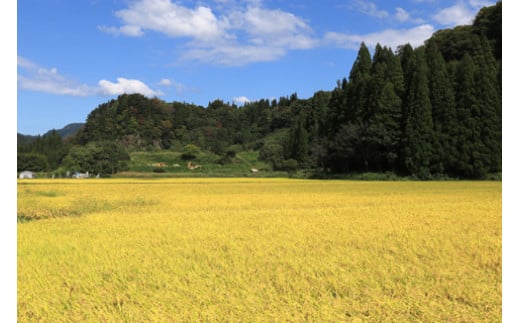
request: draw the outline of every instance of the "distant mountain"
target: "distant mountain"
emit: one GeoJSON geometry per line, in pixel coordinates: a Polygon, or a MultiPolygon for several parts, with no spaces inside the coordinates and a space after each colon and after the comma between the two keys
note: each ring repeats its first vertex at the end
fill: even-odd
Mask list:
{"type": "Polygon", "coordinates": [[[37,139],[37,136],[29,135],[25,135],[18,133],[17,134],[17,143],[18,145],[22,145],[29,144],[33,142],[37,139]]]}
{"type": "Polygon", "coordinates": [[[54,129],[50,130],[46,133],[44,135],[50,134],[53,131],[55,131],[63,138],[69,137],[75,135],[81,128],[85,126],[85,123],[71,123],[60,129],[54,129]]]}
{"type": "MultiPolygon", "coordinates": [[[[71,123],[60,129],[53,129],[46,132],[43,136],[49,135],[52,131],[56,131],[62,138],[66,138],[75,135],[79,130],[85,126],[85,123],[71,123]]],[[[17,135],[17,141],[18,145],[30,144],[35,141],[40,136],[32,135],[26,135],[19,133],[17,135]]]]}

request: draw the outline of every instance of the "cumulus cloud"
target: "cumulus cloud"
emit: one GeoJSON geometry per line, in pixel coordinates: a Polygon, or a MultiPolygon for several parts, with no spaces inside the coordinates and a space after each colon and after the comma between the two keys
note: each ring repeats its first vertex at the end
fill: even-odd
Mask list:
{"type": "Polygon", "coordinates": [[[437,23],[447,26],[464,25],[471,24],[472,20],[474,17],[475,12],[467,7],[464,3],[460,2],[461,3],[455,4],[455,5],[441,10],[432,17],[437,23]]]}
{"type": "Polygon", "coordinates": [[[18,56],[18,84],[21,89],[59,95],[82,96],[106,96],[117,95],[125,93],[140,93],[149,97],[162,95],[161,91],[155,91],[139,80],[131,80],[123,78],[118,78],[116,84],[102,79],[96,86],[89,85],[77,82],[60,74],[56,68],[47,68],[40,66],[26,58],[18,56]]]}
{"type": "Polygon", "coordinates": [[[426,39],[428,39],[433,34],[434,30],[433,25],[426,24],[408,29],[389,29],[364,35],[330,32],[325,35],[325,40],[330,43],[337,46],[349,49],[358,49],[362,41],[369,47],[375,47],[376,43],[396,49],[399,45],[403,45],[409,43],[414,47],[422,45],[426,39]]]}
{"type": "Polygon", "coordinates": [[[481,8],[487,6],[493,5],[495,3],[488,0],[469,0],[467,3],[460,1],[453,6],[442,9],[432,16],[433,20],[442,25],[447,26],[466,25],[471,24],[476,15],[481,8]]]}
{"type": "Polygon", "coordinates": [[[106,80],[102,80],[98,82],[100,93],[109,96],[114,95],[138,93],[150,97],[162,95],[162,92],[150,89],[147,85],[142,82],[138,80],[132,79],[128,79],[120,77],[118,78],[116,83],[111,82],[106,80]]]}
{"type": "Polygon", "coordinates": [[[186,38],[185,48],[181,57],[185,59],[228,65],[242,65],[254,62],[273,60],[285,55],[289,50],[313,48],[319,42],[311,36],[312,30],[302,19],[286,11],[261,8],[261,3],[257,1],[246,1],[246,7],[235,4],[231,6],[227,1],[219,1],[220,5],[227,4],[227,9],[223,10],[221,15],[217,15],[211,8],[203,6],[191,8],[173,3],[169,0],[140,0],[130,4],[128,8],[117,11],[115,15],[121,20],[122,25],[118,27],[110,26],[103,26],[98,28],[104,32],[118,35],[135,36],[141,36],[148,31],[158,32],[173,38],[186,38]]]}
{"type": "Polygon", "coordinates": [[[242,105],[246,103],[252,102],[251,101],[251,100],[245,96],[241,96],[237,97],[233,97],[232,101],[237,104],[242,105]]]}

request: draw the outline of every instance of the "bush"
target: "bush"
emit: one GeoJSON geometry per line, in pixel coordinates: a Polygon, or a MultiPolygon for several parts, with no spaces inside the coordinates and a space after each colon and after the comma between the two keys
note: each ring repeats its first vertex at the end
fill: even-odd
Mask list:
{"type": "Polygon", "coordinates": [[[233,158],[236,157],[236,151],[234,149],[230,148],[229,147],[226,151],[225,156],[229,158],[233,158]]]}
{"type": "Polygon", "coordinates": [[[120,171],[128,169],[128,162],[130,161],[130,157],[125,148],[116,142],[108,141],[104,141],[100,142],[93,142],[83,146],[76,146],[72,148],[64,159],[63,164],[68,170],[75,171],[88,171],[93,174],[114,174],[120,171]]]}
{"type": "Polygon", "coordinates": [[[49,166],[48,160],[46,156],[41,154],[31,153],[22,153],[17,155],[17,172],[28,170],[35,171],[44,171],[48,170],[49,166]]]}
{"type": "Polygon", "coordinates": [[[260,149],[259,154],[259,159],[264,161],[271,162],[275,168],[281,165],[284,159],[283,156],[283,148],[281,145],[277,144],[270,143],[265,145],[260,149]]]}
{"type": "Polygon", "coordinates": [[[181,156],[182,159],[185,160],[195,159],[201,152],[199,147],[193,144],[189,144],[184,146],[181,156]]]}
{"type": "Polygon", "coordinates": [[[296,171],[298,168],[298,161],[297,161],[294,159],[287,159],[289,160],[284,160],[281,165],[281,170],[290,171],[296,171]]]}

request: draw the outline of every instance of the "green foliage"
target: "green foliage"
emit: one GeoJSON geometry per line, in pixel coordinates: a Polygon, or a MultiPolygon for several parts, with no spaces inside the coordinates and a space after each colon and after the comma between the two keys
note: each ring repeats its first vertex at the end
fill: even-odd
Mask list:
{"type": "Polygon", "coordinates": [[[189,144],[185,146],[184,146],[181,157],[185,160],[195,159],[201,152],[199,147],[193,144],[189,144]]]}
{"type": "Polygon", "coordinates": [[[91,142],[85,146],[76,146],[71,149],[65,159],[64,163],[68,170],[85,172],[87,171],[92,174],[96,174],[109,175],[117,173],[119,171],[123,171],[128,169],[128,164],[130,160],[130,156],[122,146],[112,141],[91,142]]]}
{"type": "Polygon", "coordinates": [[[282,160],[281,166],[280,164],[277,169],[292,172],[296,171],[298,169],[299,163],[297,160],[293,159],[282,160]]]}
{"type": "Polygon", "coordinates": [[[41,154],[33,153],[19,153],[17,156],[17,172],[28,170],[37,172],[41,171],[45,171],[49,169],[49,164],[46,156],[41,154]]]}
{"type": "Polygon", "coordinates": [[[284,150],[282,145],[275,143],[268,143],[261,148],[259,152],[259,159],[265,161],[270,162],[275,169],[280,168],[283,162],[284,158],[284,150]]]}
{"type": "Polygon", "coordinates": [[[416,68],[412,80],[408,97],[407,115],[405,117],[405,127],[403,136],[405,141],[404,154],[405,166],[409,173],[423,179],[429,178],[430,174],[430,166],[433,155],[433,126],[431,104],[429,97],[429,92],[427,74],[427,68],[423,50],[419,49],[416,52],[416,68]]]}
{"type": "Polygon", "coordinates": [[[285,151],[285,156],[291,159],[295,160],[301,164],[305,162],[308,156],[308,133],[306,129],[304,120],[305,116],[301,115],[296,118],[292,125],[286,140],[285,151]]]}
{"type": "Polygon", "coordinates": [[[64,157],[67,153],[70,146],[68,143],[64,142],[61,136],[55,131],[51,131],[43,136],[38,136],[29,141],[23,141],[19,143],[17,148],[18,154],[23,154],[32,153],[45,156],[47,163],[46,169],[54,169],[58,167],[64,157]]]}

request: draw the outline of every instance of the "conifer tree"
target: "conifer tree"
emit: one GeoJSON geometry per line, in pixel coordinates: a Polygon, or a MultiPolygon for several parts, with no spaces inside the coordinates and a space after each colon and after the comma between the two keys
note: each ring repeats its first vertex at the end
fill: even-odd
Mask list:
{"type": "Polygon", "coordinates": [[[485,169],[481,154],[483,147],[481,140],[479,121],[480,115],[475,83],[475,74],[476,68],[472,58],[467,52],[458,64],[456,72],[456,101],[458,132],[456,144],[457,157],[456,159],[457,163],[456,170],[458,175],[467,178],[475,178],[482,177],[485,173],[485,169]]]}
{"type": "Polygon", "coordinates": [[[351,122],[351,114],[348,110],[349,108],[347,102],[347,91],[348,85],[347,81],[344,77],[343,80],[337,82],[336,88],[332,91],[330,99],[328,103],[327,109],[328,113],[326,117],[324,117],[325,121],[325,126],[321,133],[325,136],[329,138],[333,138],[342,126],[348,122],[351,122]]]}
{"type": "Polygon", "coordinates": [[[399,171],[408,174],[408,171],[405,160],[406,153],[405,151],[408,144],[408,136],[405,135],[406,131],[407,121],[409,117],[408,103],[413,76],[416,66],[416,60],[414,50],[410,44],[406,44],[398,47],[398,57],[399,59],[403,77],[403,84],[402,91],[400,96],[401,100],[401,120],[400,124],[401,136],[398,149],[399,163],[399,171]]]}
{"type": "Polygon", "coordinates": [[[305,126],[305,114],[296,117],[290,129],[289,134],[286,145],[287,157],[294,159],[301,164],[305,161],[308,155],[308,133],[305,126]]]}
{"type": "Polygon", "coordinates": [[[349,75],[349,85],[347,91],[347,122],[353,122],[359,120],[362,109],[368,105],[367,99],[369,87],[371,66],[372,66],[372,60],[369,51],[364,42],[362,42],[356,59],[349,75]]]}
{"type": "Polygon", "coordinates": [[[497,65],[490,45],[488,41],[484,36],[479,37],[479,44],[475,47],[478,49],[474,57],[475,64],[477,68],[475,72],[475,78],[476,93],[479,115],[478,122],[480,126],[480,139],[483,145],[482,158],[486,172],[497,172],[501,170],[501,102],[499,92],[499,86],[497,78],[497,65]]]}
{"type": "Polygon", "coordinates": [[[429,95],[427,72],[427,68],[424,56],[424,49],[420,48],[415,51],[416,67],[410,83],[410,90],[407,105],[407,109],[408,113],[405,125],[404,134],[406,141],[406,145],[404,148],[404,159],[405,165],[409,173],[422,179],[426,179],[431,176],[430,169],[431,161],[433,154],[432,140],[433,134],[433,125],[431,111],[431,105],[429,95]]]}
{"type": "Polygon", "coordinates": [[[432,108],[432,115],[434,134],[434,150],[432,164],[432,171],[436,173],[454,172],[455,163],[454,159],[456,154],[455,140],[457,132],[455,101],[453,89],[445,62],[443,57],[434,41],[429,41],[425,48],[426,59],[428,67],[428,73],[430,100],[432,108]]]}
{"type": "Polygon", "coordinates": [[[400,134],[401,108],[401,100],[395,92],[394,83],[401,88],[402,84],[398,81],[403,79],[402,72],[400,79],[398,75],[400,70],[399,65],[390,49],[386,47],[382,47],[378,44],[374,55],[370,78],[370,85],[367,98],[368,102],[362,121],[365,127],[360,128],[365,131],[362,135],[362,144],[360,148],[363,153],[364,151],[366,170],[379,171],[394,170],[395,163],[397,158],[397,151],[400,134]]]}

